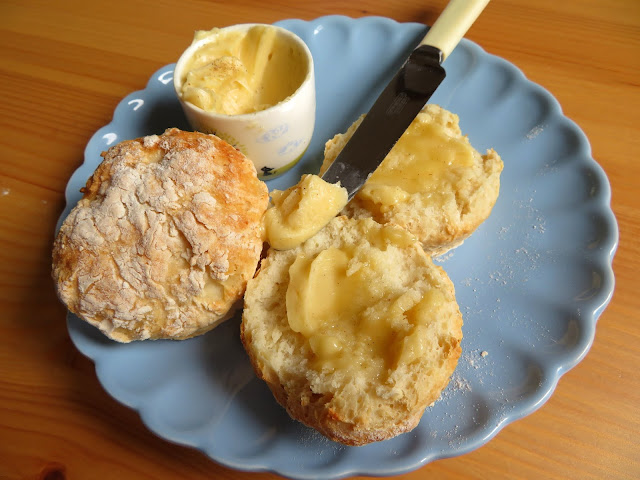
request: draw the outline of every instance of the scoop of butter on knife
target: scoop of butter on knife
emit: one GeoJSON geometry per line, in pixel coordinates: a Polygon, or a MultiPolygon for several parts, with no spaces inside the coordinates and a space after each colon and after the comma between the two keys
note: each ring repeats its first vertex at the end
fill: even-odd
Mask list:
{"type": "Polygon", "coordinates": [[[321,178],[330,183],[339,183],[347,189],[349,201],[353,197],[383,160],[412,122],[444,79],[446,74],[441,64],[450,54],[489,2],[489,0],[451,0],[423,39],[379,96],[352,137],[321,178]]]}

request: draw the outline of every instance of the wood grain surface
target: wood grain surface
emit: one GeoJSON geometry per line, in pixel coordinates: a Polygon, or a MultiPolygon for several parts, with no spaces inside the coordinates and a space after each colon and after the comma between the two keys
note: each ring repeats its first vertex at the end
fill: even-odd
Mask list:
{"type": "MultiPolygon", "coordinates": [[[[97,381],[93,364],[75,349],[66,331],[65,308],[57,301],[50,277],[50,253],[56,222],[64,206],[64,190],[71,173],[82,163],[84,147],[95,131],[110,122],[116,104],[130,92],[144,88],[152,72],[176,60],[196,29],[250,22],[273,22],[287,18],[312,19],[329,13],[357,17],[380,14],[401,21],[432,23],[446,3],[442,0],[368,0],[305,2],[289,0],[253,1],[158,0],[154,1],[1,0],[0,11],[0,479],[274,479],[273,474],[236,472],[219,466],[199,452],[163,441],[146,429],[137,414],[113,400],[97,381]]],[[[589,137],[595,159],[603,166],[613,187],[612,205],[620,226],[621,240],[614,263],[617,284],[613,300],[599,320],[595,342],[585,360],[563,377],[550,400],[539,411],[506,427],[486,445],[464,456],[437,461],[396,479],[640,479],[640,256],[637,242],[640,235],[640,2],[636,0],[493,0],[467,36],[489,51],[519,66],[530,79],[548,89],[589,137]]]]}

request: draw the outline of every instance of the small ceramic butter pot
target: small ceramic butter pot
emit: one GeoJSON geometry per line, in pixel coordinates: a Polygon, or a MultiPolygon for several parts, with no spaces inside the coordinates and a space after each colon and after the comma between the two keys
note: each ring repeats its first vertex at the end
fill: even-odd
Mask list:
{"type": "MultiPolygon", "coordinates": [[[[208,36],[196,40],[186,49],[177,62],[174,72],[174,87],[187,119],[194,130],[214,134],[231,144],[252,160],[261,179],[267,180],[282,174],[297,163],[305,152],[310,142],[314,128],[316,103],[314,68],[312,55],[304,41],[296,35],[281,27],[259,24],[241,24],[214,30],[208,36]],[[212,42],[224,42],[226,34],[247,33],[254,27],[273,29],[278,40],[276,44],[283,52],[269,53],[262,61],[271,72],[265,76],[273,82],[277,78],[288,79],[294,70],[302,69],[301,82],[294,91],[284,98],[265,108],[248,113],[228,114],[202,108],[191,102],[186,94],[189,84],[187,77],[194,58],[212,42]],[[293,64],[282,61],[283,55],[289,55],[293,64]],[[277,58],[270,66],[272,56],[277,58]]],[[[255,56],[266,53],[259,48],[255,48],[255,56]]],[[[210,92],[214,97],[217,92],[210,92]]]]}

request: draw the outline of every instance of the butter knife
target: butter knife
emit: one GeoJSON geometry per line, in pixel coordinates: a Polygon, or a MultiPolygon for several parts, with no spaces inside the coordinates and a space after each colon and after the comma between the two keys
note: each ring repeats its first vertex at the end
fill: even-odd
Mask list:
{"type": "Polygon", "coordinates": [[[451,0],[433,25],[377,99],[354,134],[321,178],[330,183],[340,182],[347,190],[350,201],[387,155],[447,75],[441,64],[451,53],[490,0],[451,0]]]}

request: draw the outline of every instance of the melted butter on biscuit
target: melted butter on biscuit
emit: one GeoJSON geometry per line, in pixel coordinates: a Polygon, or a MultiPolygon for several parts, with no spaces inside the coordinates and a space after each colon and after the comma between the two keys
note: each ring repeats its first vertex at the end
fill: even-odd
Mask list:
{"type": "Polygon", "coordinates": [[[343,209],[347,202],[347,190],[338,185],[328,183],[315,175],[304,175],[299,183],[284,191],[275,190],[271,192],[272,206],[266,212],[264,222],[267,240],[271,247],[281,250],[293,248],[300,244],[315,234],[343,209]]]}
{"type": "Polygon", "coordinates": [[[450,184],[456,180],[456,169],[473,167],[474,149],[466,139],[453,137],[440,125],[429,121],[425,114],[420,114],[412,123],[385,159],[367,181],[362,189],[358,194],[361,199],[369,200],[384,209],[410,198],[410,194],[425,193],[435,201],[448,190],[450,184]]]}
{"type": "Polygon", "coordinates": [[[289,39],[279,34],[276,29],[265,25],[256,25],[245,31],[216,29],[196,32],[194,42],[211,36],[212,40],[199,47],[185,66],[181,94],[184,100],[206,111],[229,115],[236,115],[257,112],[279,103],[294,93],[301,85],[308,70],[307,61],[303,51],[289,39]]]}
{"type": "Polygon", "coordinates": [[[299,254],[289,268],[289,282],[286,294],[287,319],[291,329],[305,336],[314,354],[314,368],[367,371],[369,375],[382,375],[387,369],[410,363],[424,355],[425,349],[429,348],[425,331],[436,320],[435,315],[439,305],[447,300],[436,287],[425,294],[417,289],[399,290],[396,281],[402,276],[393,252],[415,243],[415,238],[404,230],[393,226],[365,230],[361,239],[354,245],[328,248],[311,257],[299,254]]]}

